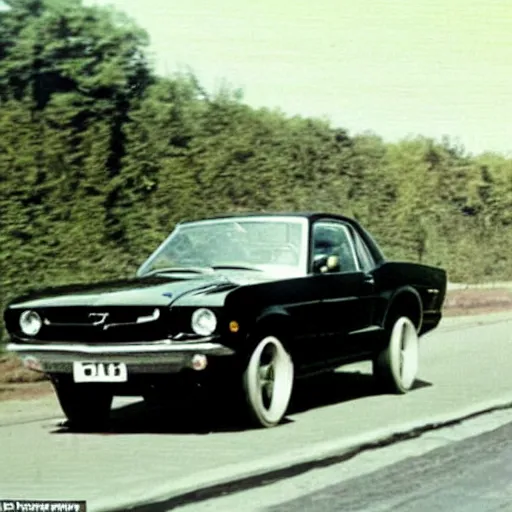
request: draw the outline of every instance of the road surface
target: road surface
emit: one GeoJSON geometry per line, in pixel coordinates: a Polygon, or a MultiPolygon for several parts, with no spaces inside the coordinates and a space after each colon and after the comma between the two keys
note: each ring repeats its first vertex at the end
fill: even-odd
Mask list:
{"type": "Polygon", "coordinates": [[[512,409],[505,412],[486,415],[465,425],[439,430],[415,440],[402,442],[361,455],[348,462],[320,470],[316,470],[262,487],[203,502],[176,508],[176,512],[254,512],[427,512],[448,510],[452,512],[512,512],[512,409]],[[468,437],[469,430],[487,430],[482,434],[468,437]]]}
{"type": "Polygon", "coordinates": [[[293,463],[341,452],[355,446],[411,429],[460,417],[493,406],[512,402],[512,377],[509,360],[512,349],[512,317],[510,313],[475,319],[449,319],[435,332],[422,340],[420,378],[416,389],[404,396],[373,395],[367,365],[349,368],[328,378],[314,381],[294,404],[287,423],[271,430],[244,430],[218,416],[209,421],[195,423],[170,417],[157,410],[147,413],[139,404],[119,405],[111,431],[94,435],[70,433],[58,423],[63,419],[54,396],[33,402],[7,402],[0,405],[0,444],[2,451],[0,470],[0,499],[23,499],[88,500],[88,510],[124,509],[130,503],[173,499],[176,505],[184,493],[267,470],[284,468],[293,463]]]}

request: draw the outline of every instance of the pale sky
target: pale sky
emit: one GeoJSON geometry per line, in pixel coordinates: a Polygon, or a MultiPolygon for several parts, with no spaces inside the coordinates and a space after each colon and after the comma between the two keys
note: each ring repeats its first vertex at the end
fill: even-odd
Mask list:
{"type": "Polygon", "coordinates": [[[208,90],[213,90],[224,81],[244,91],[244,102],[254,106],[278,107],[286,113],[328,118],[336,126],[348,129],[351,135],[370,130],[390,141],[419,134],[439,139],[445,134],[471,152],[498,151],[512,156],[512,0],[187,0],[85,0],[86,5],[91,3],[110,4],[125,12],[149,33],[152,41],[151,49],[157,71],[165,75],[189,66],[208,90]]]}

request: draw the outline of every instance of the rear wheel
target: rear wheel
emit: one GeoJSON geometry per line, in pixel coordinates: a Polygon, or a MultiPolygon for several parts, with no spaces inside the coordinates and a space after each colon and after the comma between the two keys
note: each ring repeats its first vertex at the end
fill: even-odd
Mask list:
{"type": "Polygon", "coordinates": [[[53,379],[54,387],[61,407],[69,422],[71,427],[80,429],[93,430],[106,427],[108,423],[113,399],[113,393],[107,386],[99,384],[78,384],[67,378],[53,379]]]}
{"type": "Polygon", "coordinates": [[[417,376],[419,364],[419,340],[416,328],[412,322],[408,317],[403,316],[397,318],[394,322],[389,332],[389,340],[387,345],[378,355],[374,361],[374,372],[378,385],[386,391],[403,394],[408,392],[413,386],[417,376]]]}
{"type": "Polygon", "coordinates": [[[243,375],[243,383],[246,401],[251,418],[259,425],[265,427],[272,427],[280,423],[287,411],[293,389],[294,377],[294,365],[291,357],[281,341],[275,336],[267,335],[260,338],[250,356],[243,375]]]}

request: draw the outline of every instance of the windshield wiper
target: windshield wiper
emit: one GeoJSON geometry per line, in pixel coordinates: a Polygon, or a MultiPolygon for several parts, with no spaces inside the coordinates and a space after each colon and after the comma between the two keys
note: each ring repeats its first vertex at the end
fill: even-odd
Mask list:
{"type": "Polygon", "coordinates": [[[255,267],[238,265],[215,265],[211,267],[211,268],[215,270],[219,270],[226,269],[231,270],[229,269],[238,270],[248,270],[262,272],[264,271],[260,269],[255,267]]]}
{"type": "Polygon", "coordinates": [[[169,273],[186,273],[203,274],[212,272],[212,267],[164,267],[162,268],[154,269],[148,272],[143,274],[142,277],[144,277],[162,273],[162,274],[169,273]]]}

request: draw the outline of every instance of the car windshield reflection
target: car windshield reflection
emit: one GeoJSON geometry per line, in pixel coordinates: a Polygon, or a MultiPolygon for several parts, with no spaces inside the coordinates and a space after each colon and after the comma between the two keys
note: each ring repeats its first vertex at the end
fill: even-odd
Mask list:
{"type": "Polygon", "coordinates": [[[218,271],[255,271],[282,274],[300,274],[305,272],[307,257],[307,225],[302,218],[270,217],[266,218],[243,218],[210,220],[183,224],[178,226],[171,235],[150,257],[141,267],[138,274],[142,276],[158,273],[185,272],[189,269],[197,271],[201,269],[205,272],[218,271]]]}

